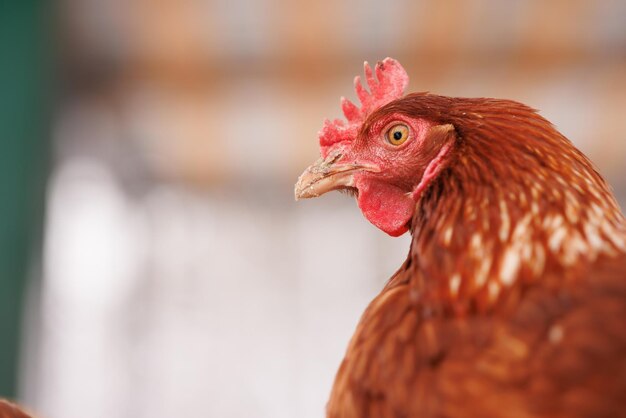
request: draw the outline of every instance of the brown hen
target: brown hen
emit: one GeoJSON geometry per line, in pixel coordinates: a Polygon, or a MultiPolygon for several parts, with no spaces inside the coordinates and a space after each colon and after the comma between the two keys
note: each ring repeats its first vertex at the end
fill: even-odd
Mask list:
{"type": "Polygon", "coordinates": [[[343,99],[342,104],[347,121],[327,121],[320,133],[322,158],[303,173],[296,186],[296,198],[314,197],[338,188],[353,191],[366,218],[390,235],[413,234],[408,258],[364,313],[337,374],[327,410],[328,418],[507,417],[523,418],[626,417],[626,222],[608,185],[586,157],[532,108],[510,100],[453,98],[421,93],[402,96],[409,79],[399,63],[389,58],[377,64],[375,74],[365,65],[370,94],[356,81],[361,108],[343,99]]]}
{"type": "Polygon", "coordinates": [[[5,400],[0,399],[0,418],[33,418],[17,406],[5,400]]]}

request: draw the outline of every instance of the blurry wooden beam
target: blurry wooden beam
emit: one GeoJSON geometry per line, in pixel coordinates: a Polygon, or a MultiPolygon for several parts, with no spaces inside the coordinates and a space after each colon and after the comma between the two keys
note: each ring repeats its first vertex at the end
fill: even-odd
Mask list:
{"type": "MultiPolygon", "coordinates": [[[[348,26],[356,24],[348,6],[327,0],[297,4],[286,0],[266,0],[259,6],[246,3],[180,0],[138,0],[126,4],[122,12],[127,23],[124,35],[124,54],[120,52],[113,76],[107,78],[100,73],[90,79],[92,90],[111,99],[122,118],[131,121],[138,115],[128,113],[130,107],[154,116],[154,131],[161,131],[160,140],[144,141],[139,149],[149,156],[162,156],[152,162],[163,176],[201,185],[220,182],[234,173],[221,142],[230,130],[225,120],[233,113],[233,95],[243,85],[268,86],[268,103],[276,96],[287,102],[285,113],[301,135],[314,136],[320,119],[339,115],[339,108],[335,107],[338,95],[352,96],[351,77],[361,72],[362,60],[374,61],[385,56],[368,56],[372,50],[363,39],[343,35],[359,33],[348,26]],[[147,98],[141,105],[127,106],[139,96],[147,98]],[[235,31],[257,29],[240,38],[235,31]],[[262,9],[260,15],[249,17],[255,7],[262,9]],[[250,36],[264,38],[258,45],[250,36]],[[299,109],[296,115],[288,113],[294,107],[299,109]],[[171,165],[158,166],[160,160],[171,165]],[[247,28],[248,18],[254,27],[247,28]],[[144,92],[157,92],[151,97],[144,92]]],[[[471,92],[489,87],[491,95],[523,89],[533,80],[543,79],[552,72],[567,73],[578,71],[597,72],[626,61],[626,54],[618,51],[619,43],[608,43],[601,52],[590,43],[579,42],[586,35],[576,31],[578,26],[591,30],[590,8],[594,4],[585,0],[558,1],[556,6],[535,0],[522,3],[463,2],[445,0],[406,3],[406,12],[391,21],[383,20],[380,24],[391,25],[399,32],[398,43],[389,46],[411,75],[411,89],[458,95],[470,78],[486,84],[471,92]],[[483,74],[495,75],[498,80],[487,82],[483,74]],[[611,47],[616,49],[612,59],[606,59],[611,47]]],[[[302,146],[290,141],[286,146],[303,155],[314,150],[314,141],[302,146]]],[[[302,165],[297,158],[283,164],[302,165]]],[[[237,100],[246,101],[245,94],[238,93],[237,100]]],[[[101,71],[86,65],[86,71],[101,71]]]]}
{"type": "Polygon", "coordinates": [[[179,85],[189,81],[192,89],[196,79],[203,79],[213,71],[206,72],[210,60],[208,52],[212,34],[208,29],[214,27],[210,14],[200,14],[198,3],[187,0],[138,0],[128,3],[130,24],[128,40],[131,46],[123,77],[133,77],[134,73],[140,77],[148,75],[163,82],[175,80],[179,85]]]}
{"type": "Polygon", "coordinates": [[[594,50],[588,38],[594,34],[594,29],[590,22],[590,18],[593,14],[594,3],[587,0],[558,0],[547,2],[539,0],[528,1],[523,21],[523,27],[517,47],[516,63],[525,67],[537,67],[558,66],[572,62],[581,61],[593,56],[594,50]]]}

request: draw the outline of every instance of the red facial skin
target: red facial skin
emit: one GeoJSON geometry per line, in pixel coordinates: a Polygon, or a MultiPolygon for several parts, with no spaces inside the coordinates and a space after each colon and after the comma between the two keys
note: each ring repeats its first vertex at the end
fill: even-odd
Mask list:
{"type": "Polygon", "coordinates": [[[320,148],[322,158],[307,169],[299,178],[295,191],[297,199],[315,197],[334,189],[355,188],[358,192],[358,204],[366,218],[380,229],[392,236],[400,236],[408,230],[418,201],[423,192],[447,164],[456,138],[452,125],[446,124],[439,125],[429,119],[411,116],[400,111],[379,112],[383,110],[392,110],[388,106],[401,99],[408,84],[408,75],[398,62],[389,57],[377,63],[373,71],[366,62],[364,69],[369,92],[364,88],[359,77],[355,77],[355,90],[361,103],[359,107],[342,97],[341,104],[346,120],[326,120],[319,134],[320,148]],[[408,139],[400,145],[395,145],[386,140],[386,133],[397,124],[407,125],[409,132],[408,139]]]}
{"type": "Polygon", "coordinates": [[[421,119],[414,119],[399,113],[394,113],[371,123],[358,136],[355,141],[348,144],[337,144],[342,149],[343,157],[336,163],[343,164],[362,164],[379,168],[376,172],[363,170],[353,174],[353,183],[358,192],[358,204],[364,215],[370,222],[391,236],[399,236],[407,231],[417,203],[423,191],[447,164],[447,156],[452,148],[451,143],[444,141],[449,136],[434,134],[441,132],[434,123],[421,119]],[[405,124],[409,129],[408,139],[400,145],[393,145],[386,138],[386,133],[396,124],[405,124]]]}

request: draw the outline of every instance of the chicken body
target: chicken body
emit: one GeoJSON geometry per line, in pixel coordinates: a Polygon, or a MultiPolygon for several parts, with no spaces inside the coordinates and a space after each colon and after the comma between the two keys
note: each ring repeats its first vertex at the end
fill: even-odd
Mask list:
{"type": "MultiPolygon", "coordinates": [[[[608,261],[599,263],[572,287],[533,286],[514,296],[515,301],[506,301],[501,308],[486,314],[450,315],[420,302],[416,295],[414,273],[409,265],[403,268],[368,308],[354,336],[337,376],[328,407],[328,418],[386,417],[626,417],[626,339],[624,325],[626,291],[624,267],[608,261]]],[[[545,277],[558,282],[559,277],[545,277]]]]}
{"type": "Polygon", "coordinates": [[[17,406],[5,400],[0,399],[0,418],[31,418],[31,415],[29,415],[17,406]]]}
{"type": "Polygon", "coordinates": [[[307,169],[296,189],[307,198],[335,188],[353,188],[365,216],[386,232],[396,235],[398,222],[379,221],[380,215],[403,220],[413,237],[407,260],[365,311],[337,374],[327,410],[328,418],[525,417],[626,417],[626,222],[609,188],[586,157],[533,109],[508,100],[451,98],[427,94],[414,94],[393,99],[369,111],[351,142],[342,139],[323,152],[322,184],[317,169],[307,169]],[[400,124],[410,132],[407,141],[396,148],[389,134],[400,124]],[[329,179],[355,165],[354,176],[335,187],[329,179]],[[371,184],[389,184],[389,189],[377,185],[375,197],[369,197],[371,184]],[[388,202],[386,209],[367,203],[366,199],[388,202]],[[404,208],[407,195],[413,208],[408,219],[404,208]]]}

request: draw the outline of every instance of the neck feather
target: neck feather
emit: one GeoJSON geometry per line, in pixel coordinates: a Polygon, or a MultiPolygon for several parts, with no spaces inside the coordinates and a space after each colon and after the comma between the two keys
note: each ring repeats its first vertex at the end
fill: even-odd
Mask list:
{"type": "Polygon", "coordinates": [[[588,159],[546,121],[527,107],[511,102],[503,102],[506,106],[498,106],[494,103],[481,107],[473,103],[472,114],[457,109],[458,119],[451,118],[459,137],[453,161],[424,194],[419,202],[412,223],[413,238],[410,261],[434,298],[451,303],[457,311],[464,312],[469,309],[488,310],[495,306],[509,290],[541,280],[569,280],[585,271],[585,267],[602,257],[612,257],[626,253],[626,224],[614,197],[605,181],[596,171],[588,159]]]}

